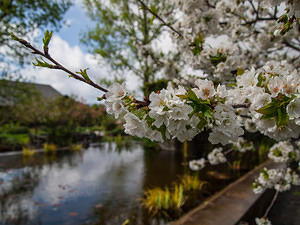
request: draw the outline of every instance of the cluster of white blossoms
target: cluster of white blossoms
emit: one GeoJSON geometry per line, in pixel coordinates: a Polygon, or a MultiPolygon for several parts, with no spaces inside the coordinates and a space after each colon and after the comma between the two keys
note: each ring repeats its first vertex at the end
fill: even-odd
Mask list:
{"type": "Polygon", "coordinates": [[[300,133],[299,119],[300,117],[300,97],[299,93],[300,87],[300,76],[298,70],[292,70],[291,72],[289,65],[285,62],[278,63],[274,62],[268,62],[263,68],[256,70],[252,68],[250,71],[245,71],[243,75],[237,76],[237,88],[233,88],[227,91],[226,104],[249,104],[249,107],[239,110],[240,117],[246,129],[250,132],[258,131],[276,140],[285,140],[291,138],[297,138],[300,133]]]}
{"type": "Polygon", "coordinates": [[[256,225],[272,225],[271,221],[266,218],[255,218],[255,221],[256,225]]]}
{"type": "Polygon", "coordinates": [[[206,43],[203,44],[203,49],[198,56],[193,56],[193,67],[196,69],[200,69],[204,71],[209,74],[212,74],[213,79],[218,81],[229,80],[233,78],[232,74],[239,69],[244,68],[246,66],[242,60],[241,54],[244,54],[242,50],[238,48],[230,41],[225,41],[225,40],[221,42],[212,46],[206,43]]]}
{"type": "Polygon", "coordinates": [[[210,78],[223,82],[231,79],[242,69],[251,67],[251,65],[260,67],[268,61],[272,59],[279,61],[285,59],[294,64],[300,66],[300,60],[294,58],[292,53],[297,47],[299,32],[299,23],[300,5],[298,0],[274,1],[248,0],[250,1],[234,1],[222,0],[218,1],[208,0],[172,0],[181,12],[180,17],[173,27],[182,33],[183,39],[179,39],[174,34],[174,39],[178,44],[184,58],[192,65],[194,69],[200,69],[210,78]],[[227,51],[222,51],[218,45],[224,45],[227,51]],[[221,34],[224,37],[221,44],[218,38],[221,34]],[[284,34],[284,39],[280,38],[281,34],[284,34]],[[273,51],[280,48],[281,52],[273,51]],[[211,47],[208,43],[214,43],[211,47]]]}
{"type": "Polygon", "coordinates": [[[240,137],[244,134],[244,128],[250,132],[258,131],[276,140],[286,140],[299,137],[300,131],[300,76],[298,70],[292,70],[292,66],[284,62],[277,63],[273,61],[268,63],[260,69],[253,69],[244,71],[241,75],[237,76],[234,87],[227,87],[224,85],[219,85],[215,88],[214,83],[206,79],[198,79],[195,83],[195,87],[187,89],[182,86],[173,87],[170,83],[167,88],[157,93],[151,92],[149,99],[150,103],[147,106],[139,108],[135,107],[135,100],[132,96],[128,96],[125,87],[119,84],[113,84],[106,94],[107,113],[114,114],[116,118],[122,116],[125,120],[125,132],[139,137],[146,137],[152,140],[162,142],[167,139],[171,139],[175,138],[182,142],[186,140],[191,140],[199,133],[205,129],[210,131],[209,140],[212,144],[225,144],[241,141],[240,137]]]}
{"type": "Polygon", "coordinates": [[[234,108],[230,105],[222,103],[223,99],[218,97],[223,95],[217,91],[211,81],[200,79],[196,81],[196,87],[188,90],[181,86],[174,88],[170,85],[158,93],[151,93],[149,98],[150,102],[148,106],[141,108],[134,107],[136,102],[132,96],[127,96],[123,85],[117,84],[113,84],[108,90],[106,97],[107,112],[114,115],[117,118],[121,116],[125,119],[125,132],[131,135],[148,138],[154,141],[162,142],[167,139],[171,139],[176,138],[180,141],[190,140],[204,129],[211,129],[209,140],[214,144],[221,143],[222,145],[237,141],[239,136],[243,135],[242,125],[238,119],[234,108]]]}
{"type": "Polygon", "coordinates": [[[270,189],[274,188],[276,190],[280,192],[290,190],[292,184],[293,185],[300,185],[300,178],[298,174],[294,171],[289,168],[285,169],[269,169],[266,168],[262,169],[258,177],[255,181],[252,186],[254,193],[258,194],[262,193],[265,189],[270,188],[270,189]]]}
{"type": "Polygon", "coordinates": [[[212,150],[213,151],[208,154],[208,160],[211,165],[216,165],[221,163],[225,163],[227,160],[223,153],[222,152],[223,149],[221,148],[216,148],[212,150]]]}
{"type": "Polygon", "coordinates": [[[215,148],[208,154],[207,159],[203,158],[201,158],[197,160],[193,160],[189,162],[189,166],[191,170],[196,171],[203,169],[207,164],[214,165],[215,165],[227,162],[227,160],[225,156],[222,151],[223,151],[223,148],[219,147],[220,148],[215,148]]]}
{"type": "Polygon", "coordinates": [[[207,160],[206,160],[203,158],[196,160],[191,160],[189,163],[189,168],[194,171],[197,171],[203,169],[205,167],[207,160]]]}
{"type": "Polygon", "coordinates": [[[300,159],[300,154],[299,149],[295,149],[290,143],[286,141],[282,141],[272,146],[269,151],[268,157],[274,161],[275,162],[286,162],[300,159]]]}
{"type": "Polygon", "coordinates": [[[250,151],[254,149],[254,146],[252,141],[249,141],[243,138],[244,137],[239,137],[237,141],[238,142],[232,142],[232,149],[243,153],[247,151],[250,151]]]}

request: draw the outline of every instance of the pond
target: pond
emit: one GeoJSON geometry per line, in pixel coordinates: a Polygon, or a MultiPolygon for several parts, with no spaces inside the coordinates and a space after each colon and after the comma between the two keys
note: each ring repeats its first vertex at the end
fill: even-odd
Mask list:
{"type": "MultiPolygon", "coordinates": [[[[37,153],[31,157],[26,157],[21,154],[0,154],[0,225],[7,225],[38,225],[81,225],[86,224],[121,225],[126,219],[130,219],[130,224],[156,224],[163,225],[169,223],[165,220],[152,217],[141,204],[141,199],[145,190],[155,187],[164,187],[174,182],[185,173],[189,173],[183,151],[158,151],[145,149],[138,142],[119,150],[114,143],[104,143],[91,146],[79,152],[58,152],[54,155],[48,155],[44,153],[37,153]]],[[[219,178],[225,182],[218,182],[220,188],[233,179],[219,178]]]]}

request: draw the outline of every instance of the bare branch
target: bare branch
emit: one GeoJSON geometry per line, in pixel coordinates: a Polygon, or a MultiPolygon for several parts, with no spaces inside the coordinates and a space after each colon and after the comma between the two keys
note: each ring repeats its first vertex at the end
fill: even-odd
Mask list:
{"type": "Polygon", "coordinates": [[[266,218],[268,215],[270,211],[277,199],[279,192],[278,190],[277,190],[274,196],[273,197],[273,198],[269,206],[265,212],[264,216],[262,217],[266,218]]]}
{"type": "Polygon", "coordinates": [[[51,69],[56,69],[64,71],[70,75],[72,77],[76,79],[86,83],[94,87],[95,88],[100,90],[104,92],[108,92],[108,90],[102,87],[90,80],[87,80],[77,75],[63,66],[51,57],[47,51],[44,53],[39,50],[31,45],[31,44],[23,39],[19,38],[16,40],[27,48],[31,49],[33,54],[39,55],[47,59],[53,63],[54,63],[55,67],[54,65],[51,69]]]}
{"type": "Polygon", "coordinates": [[[169,24],[164,21],[158,14],[154,12],[141,0],[135,0],[138,2],[148,11],[159,20],[160,20],[163,25],[168,27],[169,28],[174,32],[180,36],[180,37],[184,37],[183,36],[180,32],[176,30],[169,24]]]}
{"type": "Polygon", "coordinates": [[[283,44],[284,44],[288,47],[292,48],[293,49],[300,52],[300,47],[298,47],[289,42],[285,39],[283,40],[283,44]]]}

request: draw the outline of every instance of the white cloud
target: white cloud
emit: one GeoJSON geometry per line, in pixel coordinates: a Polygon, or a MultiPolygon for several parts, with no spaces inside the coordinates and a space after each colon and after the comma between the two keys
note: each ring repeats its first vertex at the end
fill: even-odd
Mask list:
{"type": "MultiPolygon", "coordinates": [[[[32,66],[28,66],[23,73],[27,79],[37,83],[48,84],[55,88],[61,93],[65,95],[76,95],[81,99],[85,99],[89,103],[95,103],[97,97],[102,96],[102,92],[82,82],[69,77],[67,73],[57,70],[53,70],[46,68],[41,68],[32,66]]],[[[96,59],[90,54],[85,53],[77,46],[70,46],[65,40],[61,39],[58,35],[54,35],[49,46],[50,50],[50,55],[59,62],[67,68],[74,72],[81,70],[79,69],[89,68],[88,73],[91,79],[95,81],[101,77],[108,76],[108,68],[101,68],[98,64],[96,59]]]]}

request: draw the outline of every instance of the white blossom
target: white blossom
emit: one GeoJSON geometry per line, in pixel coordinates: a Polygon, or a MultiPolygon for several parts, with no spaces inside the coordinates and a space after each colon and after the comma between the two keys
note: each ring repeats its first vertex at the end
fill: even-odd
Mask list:
{"type": "Polygon", "coordinates": [[[123,84],[115,83],[114,83],[108,88],[108,92],[104,95],[106,96],[106,101],[111,102],[119,101],[120,100],[125,97],[127,93],[125,88],[123,84]]]}
{"type": "Polygon", "coordinates": [[[255,218],[256,225],[272,225],[271,222],[272,221],[270,221],[266,218],[255,218]]]}
{"type": "Polygon", "coordinates": [[[222,152],[223,149],[221,148],[214,148],[212,152],[208,154],[208,160],[211,165],[215,165],[226,162],[227,160],[223,153],[222,152]]]}
{"type": "Polygon", "coordinates": [[[291,120],[292,119],[296,119],[300,117],[300,98],[296,98],[294,99],[288,104],[287,108],[287,112],[291,120]]]}
{"type": "Polygon", "coordinates": [[[190,161],[189,164],[190,169],[196,171],[200,170],[205,167],[206,161],[204,158],[200,158],[202,159],[194,160],[190,161]]]}

